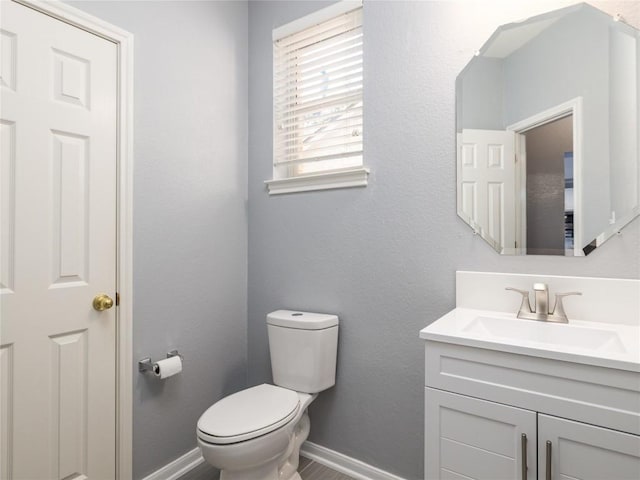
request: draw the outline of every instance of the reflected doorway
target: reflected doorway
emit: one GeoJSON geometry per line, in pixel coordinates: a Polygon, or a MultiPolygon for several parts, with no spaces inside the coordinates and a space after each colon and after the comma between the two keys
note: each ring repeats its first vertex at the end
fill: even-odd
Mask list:
{"type": "Polygon", "coordinates": [[[563,117],[521,132],[525,144],[526,168],[526,254],[531,255],[574,255],[574,210],[573,115],[569,114],[563,117]]]}

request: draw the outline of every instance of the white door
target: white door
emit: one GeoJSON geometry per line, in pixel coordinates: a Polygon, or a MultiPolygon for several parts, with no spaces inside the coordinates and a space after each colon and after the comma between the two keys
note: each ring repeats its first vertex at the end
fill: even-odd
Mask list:
{"type": "Polygon", "coordinates": [[[500,253],[512,253],[516,246],[516,201],[515,192],[516,188],[515,167],[514,132],[510,131],[464,129],[458,137],[458,209],[458,214],[490,244],[500,253]]]}
{"type": "Polygon", "coordinates": [[[425,480],[463,479],[502,480],[536,480],[536,413],[530,411],[426,387],[425,434],[425,480]]]}
{"type": "Polygon", "coordinates": [[[10,1],[1,1],[1,70],[0,177],[1,199],[0,291],[1,313],[0,348],[1,455],[0,478],[20,480],[61,479],[115,479],[116,415],[116,308],[98,311],[92,306],[94,297],[102,292],[115,299],[116,263],[116,99],[117,47],[114,43],[10,1]]]}
{"type": "Polygon", "coordinates": [[[538,447],[539,471],[545,475],[546,480],[636,480],[640,478],[640,436],[625,433],[550,416],[538,414],[538,447]]]}

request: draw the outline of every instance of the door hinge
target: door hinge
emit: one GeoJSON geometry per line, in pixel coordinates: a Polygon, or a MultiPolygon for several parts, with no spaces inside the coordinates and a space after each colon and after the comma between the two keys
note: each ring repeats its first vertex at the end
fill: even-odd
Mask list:
{"type": "Polygon", "coordinates": [[[119,306],[120,302],[120,296],[119,292],[116,292],[115,297],[115,305],[118,306],[119,306]]]}

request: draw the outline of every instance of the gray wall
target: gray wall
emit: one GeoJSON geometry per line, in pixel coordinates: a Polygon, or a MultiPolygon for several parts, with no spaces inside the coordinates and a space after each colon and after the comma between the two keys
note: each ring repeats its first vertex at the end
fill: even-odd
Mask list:
{"type": "Polygon", "coordinates": [[[171,348],[178,348],[185,358],[183,374],[161,382],[134,372],[133,424],[134,478],[141,478],[195,447],[195,424],[200,414],[216,400],[246,385],[247,172],[247,2],[70,2],[71,4],[135,34],[134,205],[134,360],[147,356],[160,359],[171,348]]]}
{"type": "Polygon", "coordinates": [[[505,118],[505,101],[504,97],[505,87],[504,82],[505,76],[503,59],[478,56],[473,59],[466,68],[464,73],[457,78],[457,94],[456,103],[461,112],[457,117],[457,126],[459,133],[464,128],[469,129],[502,130],[506,129],[505,118]]]}
{"type": "MultiPolygon", "coordinates": [[[[249,9],[249,273],[248,296],[249,383],[254,384],[270,380],[265,314],[280,307],[337,313],[341,319],[337,385],[319,396],[311,407],[311,440],[412,480],[423,478],[424,350],[417,332],[454,306],[455,270],[469,270],[634,278],[640,278],[640,223],[638,219],[588,257],[500,257],[455,215],[455,77],[498,25],[562,6],[569,2],[532,0],[527,2],[394,2],[376,1],[364,2],[365,55],[365,161],[371,172],[369,187],[269,197],[263,182],[271,177],[272,150],[271,65],[271,29],[319,8],[324,2],[251,2],[249,9]]],[[[640,25],[638,2],[608,2],[595,4],[640,25]]]]}

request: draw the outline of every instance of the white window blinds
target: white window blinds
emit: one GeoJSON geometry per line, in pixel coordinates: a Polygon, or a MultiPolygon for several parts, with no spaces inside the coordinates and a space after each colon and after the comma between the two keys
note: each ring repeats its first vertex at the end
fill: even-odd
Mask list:
{"type": "Polygon", "coordinates": [[[335,171],[363,166],[363,56],[362,8],[360,7],[274,40],[274,177],[281,178],[335,171]]]}

